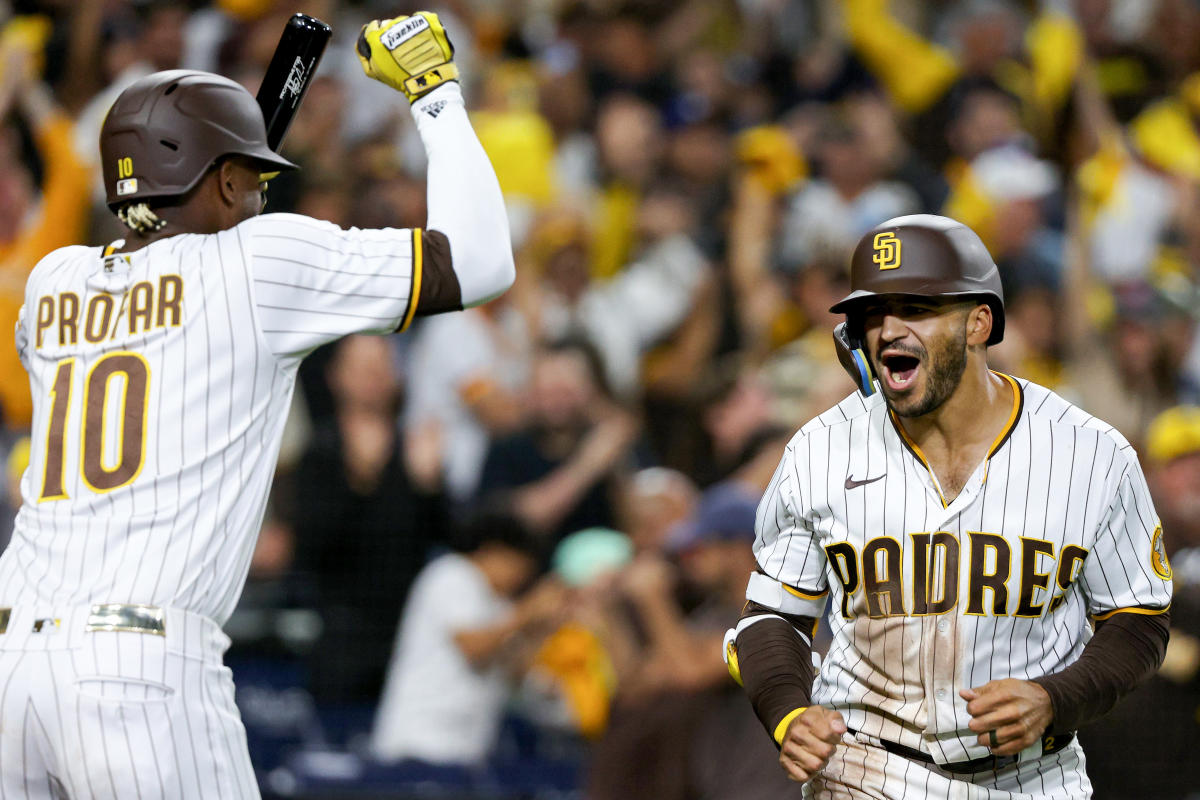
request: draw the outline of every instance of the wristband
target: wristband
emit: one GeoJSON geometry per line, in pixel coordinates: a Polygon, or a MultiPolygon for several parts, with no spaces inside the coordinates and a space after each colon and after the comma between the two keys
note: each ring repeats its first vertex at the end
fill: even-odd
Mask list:
{"type": "Polygon", "coordinates": [[[796,718],[806,711],[809,707],[799,707],[785,715],[775,728],[773,736],[777,744],[782,746],[782,741],[791,722],[796,718]]]}

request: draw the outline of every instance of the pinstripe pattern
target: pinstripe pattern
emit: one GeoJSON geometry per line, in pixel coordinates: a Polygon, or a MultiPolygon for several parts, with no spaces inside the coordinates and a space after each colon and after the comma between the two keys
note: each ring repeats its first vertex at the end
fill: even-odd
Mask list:
{"type": "MultiPolygon", "coordinates": [[[[0,666],[8,680],[0,694],[0,716],[6,723],[0,731],[0,798],[52,798],[55,783],[71,798],[257,798],[254,774],[246,753],[245,732],[233,702],[233,688],[228,669],[220,661],[229,639],[210,620],[177,612],[168,616],[169,632],[165,638],[134,633],[95,633],[70,637],[67,617],[59,631],[31,635],[0,654],[0,666]],[[189,731],[181,739],[176,732],[182,727],[189,731]]],[[[25,627],[32,615],[24,614],[17,623],[25,627]]]]}
{"type": "MultiPolygon", "coordinates": [[[[55,327],[44,332],[42,348],[30,346],[26,355],[35,405],[33,454],[21,486],[24,502],[10,546],[0,558],[0,605],[36,604],[53,610],[95,601],[140,603],[189,609],[223,624],[240,594],[266,498],[300,359],[317,346],[352,332],[385,333],[397,329],[410,303],[412,236],[409,230],[349,230],[295,215],[276,214],[254,218],[215,236],[181,235],[162,240],[132,254],[126,275],[111,278],[114,297],[141,280],[157,287],[163,275],[179,275],[183,284],[182,325],[122,335],[96,343],[59,344],[55,327]],[[95,362],[115,351],[139,352],[150,366],[144,464],[134,483],[102,495],[87,489],[80,474],[80,434],[85,377],[95,362]],[[76,358],[65,439],[64,499],[39,503],[47,449],[51,388],[61,359],[76,358]]],[[[94,294],[102,262],[97,248],[72,247],[52,253],[35,269],[26,289],[26,309],[36,308],[40,297],[73,290],[85,302],[94,294]]],[[[109,464],[117,460],[120,403],[110,399],[105,427],[109,464]]]]}
{"type": "MultiPolygon", "coordinates": [[[[834,640],[814,685],[813,701],[839,709],[851,730],[925,751],[941,764],[988,756],[968,727],[969,715],[957,691],[1003,677],[1030,678],[1058,671],[1077,659],[1091,634],[1090,618],[1136,606],[1160,609],[1170,604],[1171,582],[1156,576],[1151,563],[1152,539],[1158,522],[1140,466],[1130,445],[1118,432],[1042,387],[1021,380],[1021,411],[1002,444],[977,469],[948,507],[918,453],[905,444],[880,395],[865,400],[856,393],[805,425],[792,439],[758,509],[754,550],[763,575],[751,581],[746,596],[778,610],[820,617],[826,610],[826,599],[808,600],[772,590],[772,580],[812,595],[829,590],[828,609],[834,640]],[[972,534],[1002,536],[1010,558],[1005,615],[991,614],[992,588],[981,590],[984,614],[967,614],[972,572],[972,534]],[[885,538],[899,543],[903,612],[872,617],[862,579],[867,569],[879,580],[893,578],[881,553],[873,566],[862,563],[865,544],[885,538]],[[930,601],[957,590],[957,602],[941,613],[914,615],[922,588],[913,586],[918,551],[929,559],[930,601]],[[1055,585],[1060,556],[1069,544],[1088,551],[1064,593],[1055,585]],[[952,544],[920,551],[914,536],[945,531],[957,544],[957,573],[946,566],[952,544]],[[848,600],[848,618],[840,612],[847,595],[840,563],[826,548],[852,554],[858,574],[848,600]],[[1051,554],[1023,553],[1032,546],[1051,548],[1051,554]],[[1035,613],[1017,616],[1023,599],[1035,613]],[[1064,596],[1053,612],[1048,606],[1056,593],[1064,596]],[[1038,575],[1047,575],[1045,589],[1036,585],[1038,575]],[[857,487],[846,482],[881,478],[857,487]]],[[[884,794],[829,790],[823,797],[913,797],[929,779],[929,771],[889,755],[887,768],[869,766],[871,756],[862,745],[826,770],[826,775],[868,775],[897,785],[884,794]]],[[[1086,795],[1081,756],[1033,761],[1015,791],[1073,797],[1086,795]]],[[[983,550],[984,560],[976,572],[998,571],[996,551],[983,550]]],[[[876,602],[896,601],[884,588],[876,602]]],[[[999,792],[986,797],[1023,796],[999,792]]]]}
{"type": "Polygon", "coordinates": [[[297,215],[266,215],[215,235],[180,235],[160,240],[124,258],[103,259],[98,248],[69,247],[52,253],[35,268],[28,282],[19,336],[34,398],[33,447],[12,542],[0,558],[0,606],[14,607],[13,619],[0,647],[0,798],[50,797],[55,782],[72,798],[258,797],[229,673],[221,661],[228,640],[220,630],[241,593],[264,510],[299,363],[315,347],[350,333],[395,331],[406,317],[414,278],[412,230],[347,230],[297,215]],[[169,611],[167,638],[130,633],[93,633],[81,638],[84,615],[92,602],[157,605],[169,611]],[[64,292],[75,293],[84,309],[102,293],[113,297],[110,325],[94,344],[80,332],[75,339],[37,316],[64,292]],[[146,364],[145,421],[124,415],[121,396],[137,393],[134,372],[121,372],[97,389],[87,378],[94,367],[117,352],[135,353],[146,364]],[[139,461],[136,476],[107,492],[86,481],[84,435],[102,435],[99,469],[115,472],[129,453],[139,461]],[[62,459],[62,498],[41,501],[47,466],[56,455],[62,459]],[[65,418],[55,418],[51,389],[64,368],[71,368],[65,418]],[[85,392],[104,399],[97,430],[85,433],[85,392]],[[132,286],[148,284],[159,307],[149,312],[134,307],[132,286]],[[62,617],[62,627],[31,633],[33,619],[62,617]],[[63,428],[61,451],[53,452],[47,432],[55,419],[63,428]],[[176,280],[180,288],[177,326],[169,300],[176,280]]]}
{"type": "Polygon", "coordinates": [[[973,775],[952,775],[943,771],[888,752],[877,745],[877,738],[861,733],[856,736],[846,733],[825,770],[804,787],[804,798],[821,797],[830,800],[876,800],[880,798],[920,798],[927,800],[1024,800],[1046,796],[1061,800],[1085,800],[1091,796],[1092,788],[1086,773],[1084,752],[1077,741],[1055,754],[999,772],[984,772],[973,775]]]}

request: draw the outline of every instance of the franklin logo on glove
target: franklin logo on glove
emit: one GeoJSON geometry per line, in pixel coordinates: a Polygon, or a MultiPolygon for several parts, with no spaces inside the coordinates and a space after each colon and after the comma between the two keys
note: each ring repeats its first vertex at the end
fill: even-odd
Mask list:
{"type": "Polygon", "coordinates": [[[380,39],[381,43],[390,50],[394,50],[404,42],[421,32],[429,28],[429,22],[422,16],[414,16],[388,29],[380,39]]]}
{"type": "Polygon", "coordinates": [[[403,92],[412,103],[443,84],[458,80],[458,71],[453,59],[454,48],[436,14],[429,12],[419,12],[412,16],[371,22],[363,27],[356,44],[356,50],[365,73],[369,76],[403,92]]]}

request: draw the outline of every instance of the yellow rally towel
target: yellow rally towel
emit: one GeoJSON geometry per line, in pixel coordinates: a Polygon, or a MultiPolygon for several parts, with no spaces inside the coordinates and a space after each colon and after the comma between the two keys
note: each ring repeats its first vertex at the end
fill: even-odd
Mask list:
{"type": "Polygon", "coordinates": [[[1130,138],[1137,151],[1152,165],[1167,172],[1200,181],[1200,137],[1184,102],[1177,99],[1166,99],[1152,105],[1136,117],[1129,125],[1130,138]]]}
{"type": "Polygon", "coordinates": [[[621,272],[628,263],[634,246],[638,208],[640,204],[640,195],[634,188],[615,182],[605,187],[597,199],[594,215],[594,231],[591,267],[592,277],[599,279],[607,279],[621,272]]]}
{"type": "Polygon", "coordinates": [[[606,728],[612,698],[616,689],[615,671],[605,649],[596,635],[581,625],[569,622],[549,637],[538,652],[535,663],[554,678],[576,720],[580,732],[590,738],[598,737],[606,728]]]}
{"type": "Polygon", "coordinates": [[[550,126],[540,114],[530,111],[489,111],[472,114],[472,123],[477,135],[495,170],[503,193],[508,197],[519,197],[540,206],[546,205],[553,199],[555,192],[553,169],[554,140],[550,126]]]}

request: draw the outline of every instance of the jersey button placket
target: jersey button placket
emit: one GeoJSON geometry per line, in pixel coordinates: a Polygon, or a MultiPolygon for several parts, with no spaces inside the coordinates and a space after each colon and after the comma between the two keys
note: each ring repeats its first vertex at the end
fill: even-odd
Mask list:
{"type": "Polygon", "coordinates": [[[936,632],[930,631],[937,644],[933,647],[934,695],[939,720],[953,718],[953,706],[955,695],[953,689],[954,679],[957,669],[957,649],[954,644],[957,634],[957,625],[949,613],[938,616],[933,626],[936,632]]]}

